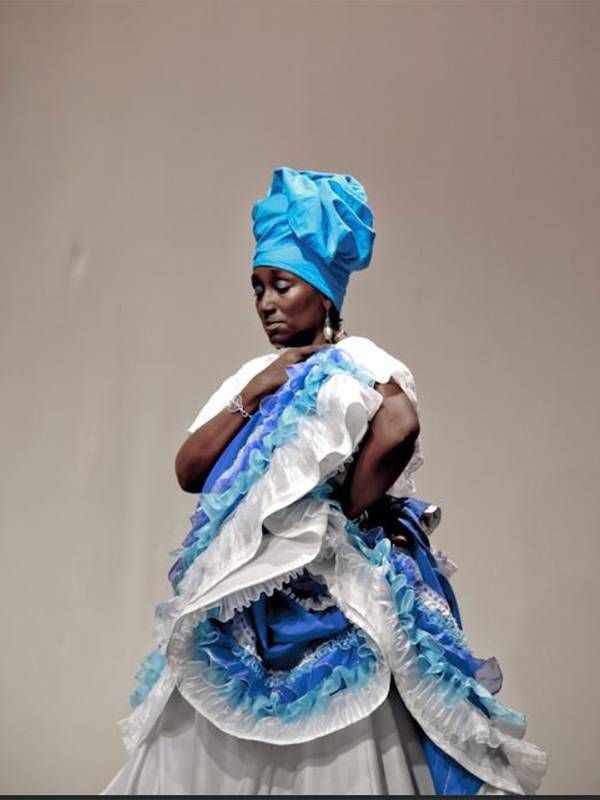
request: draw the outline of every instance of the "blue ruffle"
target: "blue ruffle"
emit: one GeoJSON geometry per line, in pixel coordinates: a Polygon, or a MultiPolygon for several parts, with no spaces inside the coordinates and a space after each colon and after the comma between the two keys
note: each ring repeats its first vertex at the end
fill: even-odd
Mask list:
{"type": "MultiPolygon", "coordinates": [[[[175,594],[188,568],[217,536],[224,521],[232,513],[254,483],[267,471],[274,450],[296,435],[301,419],[316,412],[318,392],[330,376],[344,372],[371,388],[376,380],[369,371],[354,362],[349,354],[335,347],[324,347],[303,361],[286,367],[288,379],[276,392],[263,398],[256,413],[248,420],[214,465],[200,493],[196,509],[191,518],[193,524],[181,547],[171,554],[179,556],[168,573],[175,594]]],[[[135,707],[143,701],[158,679],[166,662],[161,652],[156,649],[144,659],[135,677],[139,684],[130,697],[131,705],[135,707]]]]}
{"type": "Polygon", "coordinates": [[[160,676],[166,664],[166,659],[163,653],[158,650],[154,650],[144,658],[135,676],[138,685],[134,691],[130,696],[130,703],[133,708],[143,702],[143,701],[160,676]]]}
{"type": "Polygon", "coordinates": [[[253,485],[268,469],[274,450],[296,435],[300,420],[316,412],[318,392],[327,379],[336,374],[345,373],[372,387],[376,381],[370,372],[355,363],[350,355],[335,347],[322,348],[304,361],[287,367],[288,380],[274,393],[262,399],[258,410],[250,421],[253,430],[241,446],[233,464],[216,479],[210,490],[201,492],[196,511],[191,518],[193,525],[180,548],[172,553],[179,557],[168,574],[175,592],[189,567],[218,534],[221,526],[253,485]]]}
{"type": "Polygon", "coordinates": [[[414,559],[393,546],[381,527],[364,532],[353,522],[348,520],[346,527],[351,542],[373,565],[386,565],[385,577],[392,590],[399,623],[417,653],[417,661],[422,676],[436,676],[440,682],[439,689],[446,704],[452,706],[464,699],[468,699],[484,711],[489,717],[507,724],[511,729],[524,730],[526,722],[525,716],[520,712],[506,707],[472,676],[484,661],[475,657],[460,636],[450,634],[449,622],[439,613],[427,607],[417,593],[417,574],[414,559]]]}
{"type": "MultiPolygon", "coordinates": [[[[209,618],[199,623],[194,630],[194,656],[204,680],[218,691],[233,710],[249,714],[256,718],[275,717],[281,721],[291,723],[314,711],[325,711],[333,695],[342,690],[358,690],[368,683],[378,664],[378,657],[368,643],[365,634],[348,620],[337,607],[333,606],[323,611],[308,611],[282,591],[277,590],[270,596],[262,595],[250,608],[240,611],[230,620],[224,623],[209,618]],[[240,614],[257,636],[255,652],[239,643],[233,632],[240,614]],[[295,655],[285,652],[286,668],[282,668],[282,652],[278,645],[291,645],[295,655]],[[265,618],[257,623],[257,611],[265,618]]],[[[305,577],[288,583],[298,591],[305,577]]]]}

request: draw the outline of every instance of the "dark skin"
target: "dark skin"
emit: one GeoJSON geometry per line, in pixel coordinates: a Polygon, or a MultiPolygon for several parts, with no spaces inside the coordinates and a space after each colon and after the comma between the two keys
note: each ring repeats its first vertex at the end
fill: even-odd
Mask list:
{"type": "MultiPolygon", "coordinates": [[[[326,310],[333,308],[331,300],[297,276],[282,269],[266,266],[253,268],[251,278],[257,313],[272,346],[287,349],[263,370],[253,377],[240,392],[244,408],[253,414],[262,398],[272,393],[288,379],[286,367],[304,360],[319,349],[330,345],[323,336],[323,324],[326,310]]],[[[395,481],[411,458],[420,428],[417,413],[408,397],[395,382],[373,386],[383,397],[383,402],[373,418],[337,495],[346,516],[354,518],[381,498],[395,481]]],[[[175,467],[178,482],[184,491],[198,494],[216,459],[246,421],[240,414],[223,409],[186,439],[176,456],[175,467]]],[[[390,537],[396,544],[405,545],[404,537],[391,531],[390,537]]]]}

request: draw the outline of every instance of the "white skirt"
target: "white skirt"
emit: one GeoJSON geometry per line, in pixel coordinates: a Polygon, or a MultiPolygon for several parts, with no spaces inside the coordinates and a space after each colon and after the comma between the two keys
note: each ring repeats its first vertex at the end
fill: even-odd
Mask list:
{"type": "Polygon", "coordinates": [[[340,730],[307,742],[288,745],[280,745],[238,738],[222,731],[200,714],[175,689],[149,736],[133,753],[102,794],[107,795],[158,795],[229,794],[264,795],[275,794],[308,795],[330,794],[393,795],[435,795],[429,769],[422,749],[417,726],[401,698],[392,679],[389,693],[383,704],[367,717],[340,730]]]}

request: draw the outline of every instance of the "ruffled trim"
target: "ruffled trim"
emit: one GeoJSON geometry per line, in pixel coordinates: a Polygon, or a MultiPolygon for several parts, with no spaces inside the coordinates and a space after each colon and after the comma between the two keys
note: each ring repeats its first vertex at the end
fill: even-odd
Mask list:
{"type": "Polygon", "coordinates": [[[547,754],[536,745],[522,740],[526,727],[526,717],[500,705],[483,686],[469,687],[497,713],[492,720],[458,692],[454,680],[445,684],[435,668],[423,674],[423,666],[409,632],[415,621],[410,619],[410,596],[404,595],[405,607],[397,608],[395,598],[397,586],[390,586],[387,579],[388,565],[384,562],[376,566],[352,545],[346,531],[347,520],[340,511],[333,508],[330,530],[336,554],[336,560],[329,573],[322,567],[330,592],[343,612],[351,621],[369,631],[386,656],[399,691],[408,709],[430,739],[474,775],[489,785],[508,793],[533,794],[539,786],[547,768],[547,754]]]}
{"type": "MultiPolygon", "coordinates": [[[[323,576],[338,607],[365,635],[379,657],[377,672],[366,685],[348,697],[343,691],[333,694],[324,726],[322,714],[311,715],[298,726],[296,741],[306,741],[346,726],[372,712],[387,697],[391,672],[406,706],[431,740],[486,784],[509,793],[533,793],[546,769],[546,754],[536,746],[520,740],[525,730],[525,717],[517,727],[509,716],[490,719],[471,702],[441,684],[432,658],[432,672],[424,675],[414,644],[400,622],[407,609],[396,608],[394,588],[387,581],[388,564],[372,565],[352,544],[345,526],[347,521],[341,511],[314,490],[328,480],[355,451],[381,401],[381,395],[346,374],[332,376],[318,394],[318,414],[303,420],[300,435],[275,449],[268,471],[253,485],[233,513],[223,522],[219,535],[190,566],[181,584],[182,594],[157,608],[157,638],[168,663],[147,698],[121,726],[133,746],[147,735],[176,682],[187,701],[216,725],[232,735],[284,744],[292,741],[291,727],[274,718],[257,721],[248,713],[237,716],[215,686],[195,684],[199,676],[193,662],[193,635],[196,611],[200,616],[224,607],[224,598],[230,598],[229,612],[270,581],[281,582],[306,565],[323,576]]],[[[488,701],[484,687],[478,687],[478,699],[488,701]]]]}
{"type": "Polygon", "coordinates": [[[174,552],[179,557],[168,574],[176,591],[188,568],[218,535],[223,522],[233,511],[249,490],[267,471],[274,451],[298,434],[299,423],[307,417],[316,413],[320,388],[332,376],[340,373],[349,375],[368,386],[373,386],[375,379],[367,370],[356,364],[350,355],[333,347],[320,350],[304,361],[286,367],[288,379],[276,392],[262,399],[259,405],[259,422],[246,442],[240,449],[232,465],[219,477],[211,491],[200,494],[196,511],[192,517],[193,527],[184,540],[183,546],[174,552]]]}
{"type": "Polygon", "coordinates": [[[509,709],[497,700],[471,677],[470,672],[484,662],[475,658],[468,647],[463,632],[452,615],[444,600],[417,577],[416,563],[410,555],[393,549],[382,528],[374,528],[364,534],[358,526],[349,521],[345,524],[352,544],[374,564],[385,568],[384,573],[392,591],[400,623],[418,654],[419,661],[426,674],[436,674],[445,685],[445,693],[448,704],[454,704],[458,698],[473,696],[485,709],[496,725],[501,726],[514,734],[520,734],[524,731],[525,719],[522,713],[509,709]]]}
{"type": "Polygon", "coordinates": [[[242,647],[233,634],[218,627],[209,619],[193,628],[194,649],[189,665],[226,700],[230,708],[258,721],[267,718],[276,718],[287,726],[296,722],[306,723],[306,717],[310,714],[326,712],[334,694],[341,691],[348,696],[369,683],[378,667],[378,655],[368,644],[365,635],[355,626],[307,651],[299,663],[289,670],[268,670],[253,648],[242,647]],[[228,652],[231,657],[224,666],[220,661],[221,652],[228,652]]]}
{"type": "Polygon", "coordinates": [[[150,732],[161,714],[168,699],[176,685],[175,676],[167,665],[161,672],[142,703],[136,706],[128,716],[118,721],[118,724],[124,745],[128,753],[132,753],[139,744],[150,732]]]}
{"type": "MultiPolygon", "coordinates": [[[[202,598],[215,588],[214,596],[216,601],[229,592],[215,590],[218,584],[256,556],[259,549],[265,543],[264,530],[287,538],[289,529],[294,529],[297,538],[303,529],[311,531],[312,544],[307,555],[303,552],[299,555],[297,567],[302,566],[314,558],[324,537],[327,523],[327,508],[325,503],[302,499],[319,483],[328,480],[338,467],[352,455],[359,446],[371,419],[379,408],[382,400],[381,395],[369,386],[359,383],[354,377],[341,372],[330,377],[320,390],[318,397],[318,413],[299,422],[300,435],[291,438],[275,450],[271,458],[269,470],[253,484],[235,510],[222,523],[219,534],[190,566],[179,585],[179,595],[157,606],[155,613],[155,636],[161,648],[168,641],[175,622],[184,614],[204,605],[202,598]]],[[[266,576],[267,580],[282,573],[280,568],[277,573],[266,576]]],[[[254,578],[248,585],[256,583],[254,578]]]]}
{"type": "Polygon", "coordinates": [[[214,608],[198,612],[189,618],[199,622],[210,616],[222,622],[226,622],[242,609],[247,608],[263,594],[269,597],[273,595],[275,591],[281,590],[286,583],[302,574],[304,570],[304,565],[294,570],[275,577],[256,585],[250,586],[222,597],[214,608]]]}
{"type": "MultiPolygon", "coordinates": [[[[244,689],[244,683],[229,676],[215,664],[197,661],[194,642],[197,625],[186,617],[179,629],[178,636],[183,647],[170,660],[177,675],[177,687],[185,699],[221,730],[238,737],[283,745],[315,739],[345,727],[372,713],[387,697],[391,677],[389,669],[376,646],[367,644],[370,656],[362,664],[349,668],[341,664],[330,668],[319,685],[296,697],[288,709],[275,688],[252,703],[244,689]]],[[[246,659],[248,669],[256,668],[256,663],[246,659]]],[[[323,647],[323,653],[332,643],[326,642],[323,647]]],[[[369,639],[360,631],[365,643],[369,639]]]]}
{"type": "MultiPolygon", "coordinates": [[[[179,656],[184,620],[195,612],[213,610],[222,603],[226,614],[260,594],[268,584],[274,589],[318,557],[325,543],[328,520],[328,504],[323,498],[310,496],[310,491],[329,480],[336,471],[357,449],[382,401],[381,394],[342,371],[329,377],[318,392],[317,413],[300,421],[297,435],[274,450],[269,469],[250,488],[233,513],[224,520],[218,535],[189,567],[179,586],[179,594],[155,608],[155,636],[159,651],[165,653],[171,671],[185,697],[179,656]]],[[[353,696],[353,708],[336,693],[328,715],[337,720],[334,730],[371,713],[385,698],[389,685],[383,676],[353,696]]],[[[145,714],[145,705],[152,709],[164,706],[172,689],[167,682],[159,680],[131,715],[132,721],[121,725],[128,749],[133,749],[149,732],[154,714],[145,714]]],[[[187,695],[189,702],[225,731],[211,702],[187,695]]],[[[321,735],[316,728],[300,740],[321,735]]],[[[221,706],[223,718],[230,718],[232,713],[221,706]]],[[[273,734],[273,741],[279,741],[280,730],[273,734]]]]}
{"type": "Polygon", "coordinates": [[[134,677],[139,684],[130,697],[130,702],[132,707],[138,706],[146,697],[159,678],[167,663],[166,658],[159,650],[154,650],[144,658],[138,671],[134,677]]]}

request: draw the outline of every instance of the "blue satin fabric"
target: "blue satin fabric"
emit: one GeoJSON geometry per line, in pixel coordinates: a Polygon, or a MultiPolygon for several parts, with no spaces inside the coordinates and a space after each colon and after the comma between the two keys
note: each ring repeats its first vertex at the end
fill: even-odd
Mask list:
{"type": "MultiPolygon", "coordinates": [[[[278,670],[291,669],[300,659],[308,647],[350,629],[350,622],[338,608],[333,606],[322,611],[308,611],[282,591],[268,597],[264,593],[248,608],[243,612],[257,636],[257,648],[266,668],[278,670]]],[[[242,427],[221,454],[206,479],[201,492],[209,492],[221,474],[232,465],[239,449],[247,440],[257,423],[259,414],[254,414],[242,427]]],[[[325,586],[307,573],[289,583],[298,597],[315,600],[329,593],[325,586]]]]}
{"type": "MultiPolygon", "coordinates": [[[[210,492],[219,478],[233,463],[238,452],[245,444],[255,428],[263,418],[259,410],[249,418],[221,453],[211,469],[201,489],[201,493],[210,492]]],[[[194,541],[196,528],[209,521],[205,511],[200,509],[197,513],[192,516],[195,525],[188,533],[182,543],[183,548],[191,545],[194,541]]],[[[169,572],[169,578],[172,582],[183,573],[181,560],[179,558],[173,565],[169,572]]]]}
{"type": "Polygon", "coordinates": [[[215,483],[222,473],[232,465],[239,450],[246,442],[258,423],[261,417],[260,411],[258,411],[250,417],[240,429],[222,452],[210,471],[203,485],[201,492],[206,493],[211,491],[215,483]]]}
{"type": "MultiPolygon", "coordinates": [[[[257,634],[257,651],[266,670],[290,670],[298,663],[306,649],[350,630],[351,623],[336,606],[321,612],[308,610],[281,591],[277,591],[269,596],[263,595],[248,608],[243,610],[247,622],[257,634]]],[[[408,541],[410,554],[415,560],[427,585],[446,599],[460,628],[462,624],[457,600],[448,579],[443,575],[431,550],[428,537],[420,523],[422,515],[431,502],[413,497],[402,498],[401,508],[397,518],[408,541]]],[[[482,784],[481,780],[469,772],[434,743],[417,724],[423,748],[437,795],[475,795],[482,784]]],[[[234,641],[228,623],[219,624],[221,637],[217,660],[225,675],[247,678],[251,700],[256,700],[258,693],[257,684],[248,679],[253,672],[234,655],[234,641]]],[[[257,413],[247,421],[223,451],[211,470],[202,488],[202,493],[210,491],[221,474],[231,466],[238,452],[253,431],[260,415],[257,413]]],[[[292,693],[305,690],[307,685],[316,686],[330,668],[332,659],[339,664],[340,652],[333,650],[312,673],[308,671],[295,678],[288,691],[292,693]]],[[[298,597],[319,597],[327,588],[306,573],[288,583],[298,597]]],[[[445,650],[447,657],[472,677],[481,660],[466,658],[446,643],[445,650]]],[[[342,657],[347,661],[356,657],[355,651],[344,651],[342,657]]],[[[485,712],[475,696],[469,698],[485,712]]]]}
{"type": "MultiPolygon", "coordinates": [[[[313,647],[326,640],[350,630],[352,626],[350,622],[340,609],[334,606],[321,610],[309,610],[283,592],[276,591],[273,596],[268,597],[264,594],[245,611],[247,621],[257,635],[257,649],[262,661],[268,669],[279,670],[289,670],[297,664],[309,646],[313,647]]],[[[304,598],[317,599],[328,593],[325,586],[307,572],[289,583],[297,597],[304,598]]]]}

